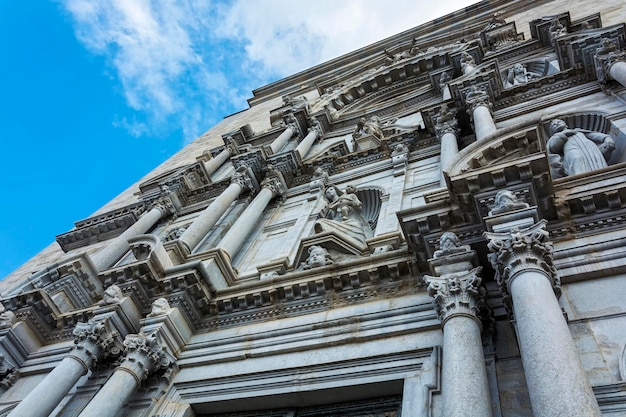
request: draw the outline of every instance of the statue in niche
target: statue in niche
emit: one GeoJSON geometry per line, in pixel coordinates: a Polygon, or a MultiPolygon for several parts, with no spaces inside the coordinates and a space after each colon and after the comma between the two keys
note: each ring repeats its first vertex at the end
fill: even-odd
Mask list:
{"type": "Polygon", "coordinates": [[[464,74],[466,74],[469,70],[470,69],[476,66],[475,60],[474,60],[473,56],[466,52],[463,52],[460,59],[461,69],[464,74]]]}
{"type": "Polygon", "coordinates": [[[383,139],[384,135],[383,133],[382,124],[378,116],[374,115],[367,119],[364,117],[360,118],[354,131],[352,135],[354,140],[366,136],[373,136],[379,139],[383,139]]]}
{"type": "Polygon", "coordinates": [[[348,185],[345,192],[340,191],[336,186],[331,184],[324,191],[323,195],[328,204],[323,211],[325,217],[316,221],[314,228],[316,233],[329,232],[334,232],[340,235],[354,239],[362,243],[373,234],[370,225],[362,214],[362,203],[357,196],[354,187],[348,185]]]}
{"type": "Polygon", "coordinates": [[[166,298],[158,298],[153,302],[151,312],[146,317],[154,317],[166,315],[170,312],[171,308],[166,298]]]}
{"type": "Polygon", "coordinates": [[[309,255],[305,262],[302,263],[302,268],[306,270],[317,267],[329,265],[333,264],[333,261],[330,255],[326,249],[322,247],[317,245],[312,245],[308,250],[309,255]]]}
{"type": "Polygon", "coordinates": [[[537,78],[537,75],[531,73],[527,71],[526,64],[518,63],[508,70],[507,76],[505,80],[505,87],[509,88],[515,86],[528,83],[531,79],[537,78]]]}
{"type": "Polygon", "coordinates": [[[439,79],[440,88],[442,89],[446,87],[452,79],[452,78],[448,72],[442,72],[439,79]]]}
{"type": "Polygon", "coordinates": [[[488,213],[489,217],[490,216],[507,212],[520,209],[528,208],[529,204],[525,202],[520,202],[512,191],[508,190],[502,190],[497,193],[495,197],[494,206],[488,213]]]}
{"type": "Polygon", "coordinates": [[[603,133],[575,128],[570,130],[562,119],[554,119],[550,124],[551,136],[547,142],[547,147],[553,174],[556,177],[576,175],[603,168],[608,166],[608,162],[615,147],[615,140],[610,136],[603,133]]]}
{"type": "Polygon", "coordinates": [[[106,289],[103,294],[103,299],[102,304],[115,304],[120,303],[123,296],[122,291],[119,286],[113,284],[106,289]]]}

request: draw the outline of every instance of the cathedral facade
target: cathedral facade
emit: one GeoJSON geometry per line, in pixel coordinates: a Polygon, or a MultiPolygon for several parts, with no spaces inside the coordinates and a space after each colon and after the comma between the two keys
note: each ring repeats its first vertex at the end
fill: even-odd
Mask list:
{"type": "Polygon", "coordinates": [[[229,116],[89,218],[82,220],[36,257],[0,282],[0,416],[320,417],[575,417],[626,416],[626,29],[622,2],[487,0],[253,91],[248,110],[229,116]]]}

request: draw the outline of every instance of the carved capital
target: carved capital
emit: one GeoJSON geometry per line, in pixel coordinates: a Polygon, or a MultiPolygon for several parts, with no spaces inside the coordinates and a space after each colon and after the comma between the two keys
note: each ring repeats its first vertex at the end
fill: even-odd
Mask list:
{"type": "Polygon", "coordinates": [[[429,295],[433,297],[437,307],[438,316],[444,324],[451,317],[460,315],[470,317],[474,319],[481,325],[480,314],[480,307],[483,301],[484,295],[484,291],[481,287],[482,280],[479,275],[482,267],[477,267],[463,274],[440,277],[425,276],[424,280],[428,287],[429,295]]]}
{"type": "Polygon", "coordinates": [[[238,185],[242,188],[242,191],[254,191],[255,189],[254,182],[251,177],[250,173],[248,169],[245,165],[241,165],[233,175],[231,178],[231,183],[234,183],[238,185]]]}
{"type": "Polygon", "coordinates": [[[488,247],[490,251],[489,260],[496,272],[496,278],[502,289],[506,301],[510,302],[509,290],[511,282],[518,274],[531,270],[540,271],[550,280],[556,295],[560,297],[560,281],[555,267],[553,263],[553,247],[551,242],[547,240],[549,235],[545,228],[547,221],[542,220],[535,224],[525,229],[514,228],[509,232],[501,233],[485,232],[484,236],[488,241],[488,247]]]}
{"type": "Polygon", "coordinates": [[[119,367],[132,374],[137,380],[139,384],[146,379],[148,375],[160,369],[165,369],[173,364],[174,359],[161,345],[158,340],[155,332],[147,335],[142,333],[137,334],[127,335],[123,343],[124,349],[124,358],[119,367]]]}
{"type": "Polygon", "coordinates": [[[290,113],[284,116],[284,120],[286,127],[290,129],[294,132],[294,136],[301,136],[302,134],[298,122],[296,118],[293,114],[290,113]]]}
{"type": "Polygon", "coordinates": [[[321,138],[323,134],[323,129],[321,123],[316,119],[313,118],[309,120],[309,132],[313,132],[318,136],[316,137],[321,138]]]}
{"type": "Polygon", "coordinates": [[[176,202],[176,198],[173,192],[166,192],[159,197],[154,203],[153,208],[156,208],[160,210],[162,214],[162,217],[169,216],[169,215],[176,216],[177,210],[176,202]]]}
{"type": "Polygon", "coordinates": [[[482,89],[477,86],[473,86],[466,94],[465,102],[468,108],[468,112],[469,112],[471,116],[475,109],[480,106],[484,106],[491,111],[492,107],[490,100],[489,94],[483,89],[482,89]]]}
{"type": "Polygon", "coordinates": [[[284,182],[280,178],[272,176],[274,177],[267,177],[263,180],[261,184],[262,188],[269,189],[272,193],[274,197],[279,196],[283,196],[286,192],[287,188],[284,182]]]}
{"type": "Polygon", "coordinates": [[[109,327],[108,319],[98,321],[90,320],[86,323],[82,322],[77,323],[73,331],[74,339],[74,346],[68,355],[83,363],[86,369],[93,367],[100,361],[110,356],[116,356],[121,353],[121,349],[118,332],[109,327]]]}
{"type": "Polygon", "coordinates": [[[459,132],[458,125],[458,121],[456,118],[456,109],[448,109],[447,106],[443,106],[440,113],[436,119],[435,132],[438,138],[441,139],[445,134],[450,133],[454,134],[456,136],[459,132]]]}

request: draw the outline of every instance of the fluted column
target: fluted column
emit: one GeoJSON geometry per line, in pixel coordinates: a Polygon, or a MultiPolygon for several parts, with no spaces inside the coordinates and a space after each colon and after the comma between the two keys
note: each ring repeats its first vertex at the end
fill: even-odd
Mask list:
{"type": "Polygon", "coordinates": [[[145,233],[149,230],[162,218],[168,215],[175,213],[176,209],[172,195],[167,195],[160,198],[154,206],[148,211],[142,214],[138,220],[119,236],[106,245],[103,249],[91,255],[91,259],[99,272],[109,267],[121,257],[128,249],[128,239],[145,233]]]}
{"type": "Polygon", "coordinates": [[[75,340],[75,345],[70,352],[10,413],[9,417],[48,417],[76,383],[96,362],[104,357],[109,353],[116,353],[116,338],[117,334],[108,328],[106,319],[98,322],[78,323],[74,330],[75,340]]]}
{"type": "Polygon", "coordinates": [[[179,240],[185,247],[190,254],[204,237],[242,192],[249,190],[255,189],[258,185],[247,167],[241,166],[233,176],[231,180],[231,184],[198,216],[179,238],[179,240]]]}
{"type": "Polygon", "coordinates": [[[159,369],[164,369],[170,366],[173,361],[172,357],[166,353],[158,341],[155,333],[147,335],[141,333],[132,335],[128,335],[124,341],[124,358],[120,365],[115,369],[112,375],[82,411],[79,417],[112,417],[116,416],[141,383],[150,374],[159,369]]]}
{"type": "Polygon", "coordinates": [[[445,232],[441,240],[441,248],[429,262],[437,276],[425,276],[424,280],[428,285],[428,292],[435,300],[439,316],[443,324],[443,352],[442,375],[443,415],[447,417],[492,417],[492,411],[481,337],[482,324],[479,315],[479,305],[482,304],[483,292],[479,275],[481,268],[473,268],[472,261],[476,254],[466,245],[461,245],[459,239],[453,233],[445,232]]]}
{"type": "MultiPolygon", "coordinates": [[[[491,254],[490,261],[497,273],[497,278],[503,289],[505,298],[512,300],[512,310],[516,324],[520,350],[534,417],[600,417],[601,413],[555,294],[560,292],[558,276],[552,261],[552,245],[548,238],[549,234],[545,229],[547,221],[541,220],[531,226],[523,228],[512,228],[507,231],[485,232],[491,254]]],[[[515,221],[505,219],[504,224],[515,221]]]]}
{"type": "Polygon", "coordinates": [[[233,225],[217,246],[221,248],[233,259],[250,233],[257,224],[265,209],[271,200],[275,197],[285,192],[286,188],[282,177],[276,176],[269,176],[262,182],[260,191],[242,214],[233,225]]]}
{"type": "Polygon", "coordinates": [[[316,120],[310,124],[312,125],[304,139],[300,142],[296,148],[296,151],[299,155],[301,160],[305,158],[306,154],[307,154],[314,143],[321,135],[321,127],[318,121],[316,120]]]}
{"type": "Polygon", "coordinates": [[[485,91],[475,86],[466,94],[466,104],[473,119],[476,140],[479,140],[496,131],[497,129],[491,113],[491,109],[492,105],[489,96],[486,91],[485,91]]]}
{"type": "Polygon", "coordinates": [[[445,186],[446,184],[444,174],[449,164],[459,152],[457,137],[459,131],[458,128],[458,122],[455,116],[456,110],[450,110],[444,105],[438,118],[435,127],[436,133],[441,142],[440,163],[440,185],[445,186]]]}

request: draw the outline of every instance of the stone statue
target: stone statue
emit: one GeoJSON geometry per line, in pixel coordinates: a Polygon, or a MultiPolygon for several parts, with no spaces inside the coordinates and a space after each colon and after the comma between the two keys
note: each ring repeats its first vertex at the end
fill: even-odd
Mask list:
{"type": "Polygon", "coordinates": [[[12,326],[12,325],[16,320],[15,314],[10,310],[7,310],[5,306],[1,303],[0,304],[0,328],[8,327],[12,326]]]}
{"type": "Polygon", "coordinates": [[[443,88],[448,85],[448,84],[452,79],[452,78],[448,72],[442,72],[439,79],[440,88],[444,89],[443,88]]]}
{"type": "Polygon", "coordinates": [[[463,74],[467,74],[472,69],[476,66],[475,60],[474,60],[473,56],[466,52],[463,52],[460,59],[461,69],[463,73],[463,74]]]}
{"type": "Polygon", "coordinates": [[[309,269],[317,267],[329,265],[333,263],[333,261],[330,255],[326,249],[318,245],[314,245],[309,248],[309,257],[302,264],[303,269],[309,269]]]}
{"type": "Polygon", "coordinates": [[[577,128],[569,129],[566,123],[560,119],[554,119],[550,124],[551,136],[547,142],[547,148],[553,173],[557,177],[575,175],[603,168],[608,166],[608,162],[615,147],[615,140],[607,134],[577,128]]]}
{"type": "Polygon", "coordinates": [[[354,131],[352,135],[354,139],[366,136],[373,136],[379,139],[383,139],[384,135],[383,133],[382,124],[378,116],[374,115],[367,119],[364,117],[360,118],[354,131]]]}
{"type": "Polygon", "coordinates": [[[549,27],[549,31],[551,35],[553,40],[558,37],[567,34],[567,28],[564,27],[561,23],[558,18],[554,18],[551,23],[551,26],[549,27]]]}
{"type": "Polygon", "coordinates": [[[497,12],[495,13],[494,13],[490,21],[487,26],[482,30],[485,31],[489,31],[504,25],[507,23],[506,20],[500,17],[503,13],[501,12],[497,12]]]}
{"type": "Polygon", "coordinates": [[[455,233],[451,232],[444,232],[440,239],[440,249],[434,252],[434,258],[438,258],[456,253],[466,252],[470,251],[469,245],[462,245],[461,241],[455,233]]]}
{"type": "Polygon", "coordinates": [[[154,317],[166,315],[170,312],[171,308],[166,298],[158,298],[153,302],[151,312],[146,317],[154,317]]]}
{"type": "Polygon", "coordinates": [[[114,284],[110,286],[104,291],[102,304],[116,304],[121,302],[121,298],[123,298],[123,293],[119,286],[114,284]]]}
{"type": "Polygon", "coordinates": [[[341,192],[336,186],[331,184],[324,191],[323,197],[327,200],[327,204],[323,212],[325,217],[316,221],[314,228],[316,233],[329,232],[334,232],[342,236],[354,239],[364,244],[366,239],[372,236],[372,230],[367,221],[362,214],[362,203],[354,192],[354,188],[350,186],[347,187],[345,192],[341,192]]]}
{"type": "Polygon", "coordinates": [[[508,190],[502,190],[497,193],[495,197],[494,206],[488,213],[489,216],[507,212],[520,209],[528,208],[529,204],[525,202],[520,202],[517,198],[514,193],[508,190]]]}
{"type": "Polygon", "coordinates": [[[505,80],[505,87],[511,87],[527,83],[531,80],[538,77],[536,75],[531,73],[527,71],[525,64],[518,63],[508,70],[507,76],[505,80]]]}

